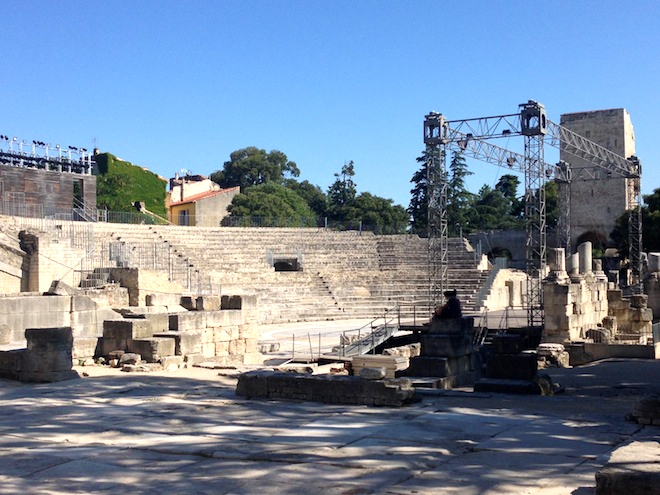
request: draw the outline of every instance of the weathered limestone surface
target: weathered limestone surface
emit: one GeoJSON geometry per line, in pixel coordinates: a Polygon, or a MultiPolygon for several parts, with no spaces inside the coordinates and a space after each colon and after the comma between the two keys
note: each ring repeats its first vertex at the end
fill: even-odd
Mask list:
{"type": "Polygon", "coordinates": [[[9,378],[27,382],[54,382],[78,377],[78,373],[72,370],[72,356],[73,336],[71,327],[59,327],[55,328],[44,328],[26,329],[27,348],[0,352],[0,375],[9,378]]]}
{"type": "Polygon", "coordinates": [[[411,402],[414,396],[415,390],[407,379],[367,380],[351,376],[313,375],[262,371],[254,371],[241,374],[236,389],[236,394],[249,398],[273,398],[292,399],[341,404],[357,404],[381,406],[401,406],[411,402]]]}
{"type": "Polygon", "coordinates": [[[477,347],[473,344],[474,330],[474,318],[470,317],[452,319],[435,319],[430,322],[428,331],[420,334],[421,351],[420,356],[410,358],[410,366],[403,372],[406,376],[425,377],[434,377],[442,379],[435,384],[443,388],[470,385],[480,376],[481,360],[477,347]]]}
{"type": "Polygon", "coordinates": [[[660,442],[654,441],[641,441],[628,444],[615,450],[605,466],[596,473],[596,486],[595,495],[648,495],[660,493],[660,442]]]}

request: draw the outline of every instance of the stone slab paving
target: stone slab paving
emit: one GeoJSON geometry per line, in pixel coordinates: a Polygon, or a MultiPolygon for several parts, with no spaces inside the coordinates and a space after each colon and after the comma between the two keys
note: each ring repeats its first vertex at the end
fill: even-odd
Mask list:
{"type": "Polygon", "coordinates": [[[613,450],[634,440],[660,442],[660,428],[627,423],[624,418],[640,395],[660,389],[660,361],[609,361],[582,368],[549,371],[567,390],[557,397],[526,397],[459,391],[425,391],[419,402],[401,409],[242,399],[234,395],[235,376],[220,375],[218,370],[190,369],[170,373],[130,374],[99,367],[77,368],[90,376],[58,384],[31,385],[0,381],[0,493],[69,494],[87,493],[202,494],[326,494],[349,495],[374,494],[486,494],[585,495],[594,491],[596,472],[606,463],[613,450]]]}

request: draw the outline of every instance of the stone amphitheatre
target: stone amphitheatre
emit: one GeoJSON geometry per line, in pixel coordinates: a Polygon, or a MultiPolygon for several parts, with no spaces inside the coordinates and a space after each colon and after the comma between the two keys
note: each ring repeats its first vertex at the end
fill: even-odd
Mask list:
{"type": "Polygon", "coordinates": [[[5,199],[0,224],[0,431],[0,493],[102,493],[128,489],[137,493],[322,494],[639,494],[660,493],[660,327],[654,324],[654,312],[660,314],[660,255],[646,254],[644,294],[630,292],[624,271],[613,273],[593,256],[589,236],[582,236],[574,253],[550,247],[543,282],[545,327],[528,329],[525,315],[527,273],[485,256],[485,249],[459,237],[447,239],[447,286],[458,292],[464,312],[462,318],[431,318],[435,307],[429,292],[429,240],[415,235],[376,235],[370,232],[307,228],[188,227],[151,222],[119,223],[85,220],[86,212],[74,209],[69,215],[31,215],[29,187],[72,195],[72,180],[84,181],[86,194],[94,191],[92,169],[9,164],[6,152],[0,173],[5,199]]]}

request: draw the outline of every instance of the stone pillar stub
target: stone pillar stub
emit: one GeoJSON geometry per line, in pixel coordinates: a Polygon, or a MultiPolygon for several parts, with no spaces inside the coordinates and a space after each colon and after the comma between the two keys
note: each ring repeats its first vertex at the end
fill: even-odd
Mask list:
{"type": "Polygon", "coordinates": [[[565,252],[565,248],[549,248],[547,251],[548,266],[550,271],[549,279],[558,281],[567,279],[565,252]]]}
{"type": "Polygon", "coordinates": [[[574,253],[568,257],[567,262],[567,268],[569,276],[573,279],[579,279],[579,260],[580,258],[578,253],[574,253]]]}
{"type": "Polygon", "coordinates": [[[592,273],[592,243],[589,241],[583,243],[578,246],[579,260],[579,273],[584,275],[592,273]]]}
{"type": "Polygon", "coordinates": [[[649,253],[648,254],[648,269],[650,273],[660,272],[660,253],[658,252],[651,252],[649,253]]]}
{"type": "Polygon", "coordinates": [[[604,272],[602,268],[602,260],[600,259],[596,259],[598,260],[593,260],[593,272],[597,280],[605,282],[609,280],[607,276],[604,272]]]}

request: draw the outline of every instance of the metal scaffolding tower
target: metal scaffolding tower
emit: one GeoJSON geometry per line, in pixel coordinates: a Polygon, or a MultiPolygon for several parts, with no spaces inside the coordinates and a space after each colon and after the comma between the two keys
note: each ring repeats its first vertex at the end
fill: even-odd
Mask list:
{"type": "Polygon", "coordinates": [[[448,235],[447,212],[447,178],[446,161],[447,143],[445,135],[447,126],[443,115],[431,113],[425,117],[424,128],[424,140],[426,148],[428,191],[428,247],[429,299],[432,310],[437,307],[442,300],[443,292],[447,289],[448,279],[448,235]]]}
{"type": "Polygon", "coordinates": [[[528,276],[527,297],[528,323],[530,327],[542,326],[544,321],[542,281],[546,265],[546,211],[545,182],[553,177],[558,183],[561,202],[559,225],[561,244],[570,254],[570,185],[573,180],[599,180],[605,172],[628,178],[628,198],[630,209],[629,240],[634,292],[641,292],[641,254],[642,246],[641,205],[641,164],[636,157],[624,158],[563,127],[548,120],[544,106],[537,102],[530,100],[519,106],[519,113],[488,117],[448,121],[440,114],[432,112],[425,117],[424,138],[428,163],[429,257],[429,282],[431,301],[436,304],[447,285],[447,189],[446,154],[450,148],[482,161],[514,169],[525,174],[526,270],[528,276]],[[544,162],[544,143],[563,149],[572,155],[589,161],[593,166],[572,170],[570,164],[561,161],[555,166],[544,162]],[[487,139],[514,136],[524,136],[524,155],[490,144],[487,139]]]}

